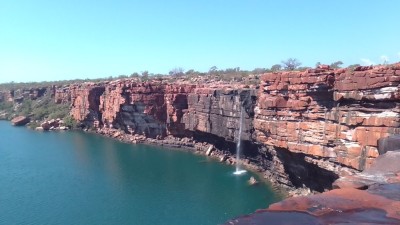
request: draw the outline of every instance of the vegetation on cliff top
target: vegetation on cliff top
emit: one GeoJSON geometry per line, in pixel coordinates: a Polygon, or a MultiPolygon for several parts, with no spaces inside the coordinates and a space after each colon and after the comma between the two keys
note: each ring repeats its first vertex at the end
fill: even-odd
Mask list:
{"type": "MultiPolygon", "coordinates": [[[[169,77],[180,79],[181,78],[190,78],[200,76],[202,77],[207,76],[211,79],[225,81],[240,81],[252,83],[244,78],[252,75],[254,76],[269,72],[286,71],[303,71],[310,68],[306,66],[301,67],[302,63],[296,58],[289,58],[281,61],[281,63],[273,65],[269,68],[256,68],[252,70],[245,70],[239,67],[220,69],[216,66],[212,66],[207,72],[202,72],[191,69],[186,70],[180,67],[176,67],[171,69],[168,74],[158,74],[150,73],[149,71],[135,72],[129,75],[110,76],[105,78],[89,79],[62,80],[56,81],[28,82],[14,83],[16,82],[2,83],[0,85],[0,90],[10,90],[23,89],[38,88],[56,86],[63,86],[75,83],[92,82],[110,81],[118,79],[133,78],[137,78],[144,81],[169,77]]],[[[341,60],[330,64],[331,68],[339,68],[344,64],[341,60]]],[[[322,65],[319,61],[316,65],[322,65]]],[[[356,65],[352,65],[348,67],[353,67],[356,65]]]]}

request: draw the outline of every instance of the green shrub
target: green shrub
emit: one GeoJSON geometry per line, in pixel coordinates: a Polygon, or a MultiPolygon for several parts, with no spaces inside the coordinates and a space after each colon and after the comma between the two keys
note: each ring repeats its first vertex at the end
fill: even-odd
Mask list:
{"type": "Polygon", "coordinates": [[[72,116],[68,115],[63,118],[63,119],[65,126],[67,126],[71,128],[76,128],[77,124],[76,120],[73,119],[72,116]]]}

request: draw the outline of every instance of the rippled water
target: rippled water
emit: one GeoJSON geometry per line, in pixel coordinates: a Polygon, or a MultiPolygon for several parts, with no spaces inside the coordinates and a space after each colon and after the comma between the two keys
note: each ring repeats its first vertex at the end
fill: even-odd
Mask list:
{"type": "Polygon", "coordinates": [[[204,157],[181,151],[173,151],[165,148],[142,145],[130,145],[96,135],[79,132],[38,132],[21,127],[11,127],[8,122],[0,121],[0,224],[31,224],[35,225],[50,224],[136,224],[151,225],[164,224],[177,225],[182,224],[186,225],[197,224],[202,225],[222,223],[231,218],[252,212],[259,208],[265,208],[272,202],[278,201],[280,197],[264,184],[257,186],[249,186],[246,182],[253,173],[248,173],[241,176],[231,175],[236,168],[208,160],[204,157]]]}

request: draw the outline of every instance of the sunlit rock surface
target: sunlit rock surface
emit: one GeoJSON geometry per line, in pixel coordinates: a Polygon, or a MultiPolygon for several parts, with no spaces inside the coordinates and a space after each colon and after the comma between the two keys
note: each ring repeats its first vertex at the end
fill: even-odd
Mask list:
{"type": "Polygon", "coordinates": [[[311,196],[290,198],[278,203],[272,204],[267,210],[260,210],[253,214],[228,221],[226,224],[230,224],[245,225],[250,224],[254,225],[263,224],[347,224],[400,224],[400,152],[393,151],[378,157],[370,168],[359,174],[341,178],[335,182],[334,187],[341,188],[311,196]]]}

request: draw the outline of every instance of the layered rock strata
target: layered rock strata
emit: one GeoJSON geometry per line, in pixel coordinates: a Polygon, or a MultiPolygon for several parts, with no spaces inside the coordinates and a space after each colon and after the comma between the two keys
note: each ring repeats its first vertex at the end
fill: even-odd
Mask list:
{"type": "MultiPolygon", "coordinates": [[[[284,170],[290,178],[281,180],[290,180],[294,186],[307,185],[307,180],[325,177],[330,181],[321,186],[325,188],[331,188],[329,184],[339,176],[350,172],[347,168],[362,170],[369,167],[378,154],[378,139],[400,132],[399,125],[399,85],[400,75],[399,64],[386,67],[360,67],[353,70],[310,69],[304,72],[282,72],[265,74],[261,78],[261,82],[255,114],[254,124],[256,141],[266,146],[270,146],[269,151],[276,156],[274,160],[284,166],[276,169],[284,170]],[[302,157],[309,164],[300,165],[296,162],[290,164],[290,158],[302,157]],[[323,169],[313,174],[308,173],[313,164],[323,169]]],[[[321,187],[310,187],[321,192],[321,187]]]]}
{"type": "MultiPolygon", "coordinates": [[[[85,83],[84,84],[74,85],[70,87],[69,93],[62,96],[71,99],[71,110],[70,114],[72,115],[74,119],[82,123],[82,126],[99,126],[101,116],[99,108],[100,101],[100,97],[104,92],[105,88],[103,84],[85,83]]],[[[56,100],[56,102],[61,102],[66,101],[59,97],[56,100]]]]}
{"type": "Polygon", "coordinates": [[[98,129],[110,128],[120,130],[127,134],[140,135],[154,139],[162,139],[166,137],[189,138],[195,141],[209,143],[234,155],[240,122],[244,125],[243,139],[245,157],[264,168],[267,177],[279,184],[298,188],[306,187],[320,192],[332,188],[332,184],[335,179],[369,167],[379,153],[378,139],[399,133],[399,102],[400,64],[382,67],[359,67],[352,70],[346,69],[333,70],[328,67],[312,69],[302,72],[281,72],[264,74],[261,78],[259,88],[246,88],[242,85],[225,83],[212,86],[212,84],[166,83],[162,81],[140,82],[136,80],[120,80],[103,83],[80,84],[57,90],[55,94],[57,102],[64,102],[70,99],[72,103],[71,115],[85,127],[98,129]],[[241,109],[245,112],[244,121],[239,121],[241,109]]]}
{"type": "Polygon", "coordinates": [[[170,135],[178,137],[190,137],[203,135],[213,135],[233,142],[237,140],[240,113],[243,109],[246,115],[243,121],[245,129],[242,139],[250,141],[252,132],[252,118],[254,114],[254,106],[256,99],[256,94],[254,90],[242,88],[236,91],[228,86],[206,87],[202,85],[184,84],[173,85],[154,82],[150,83],[141,83],[127,80],[98,85],[91,84],[87,85],[72,86],[70,92],[57,91],[55,96],[62,96],[55,101],[62,102],[71,95],[72,105],[71,115],[78,121],[82,122],[85,126],[97,128],[102,127],[120,129],[127,133],[144,135],[148,137],[157,137],[161,138],[170,135]]]}

